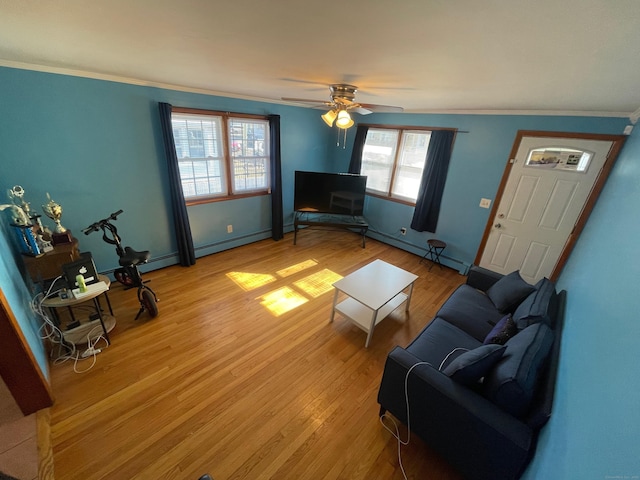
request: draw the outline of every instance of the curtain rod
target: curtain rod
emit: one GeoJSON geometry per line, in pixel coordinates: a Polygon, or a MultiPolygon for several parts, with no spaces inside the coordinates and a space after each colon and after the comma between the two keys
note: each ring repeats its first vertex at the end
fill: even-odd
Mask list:
{"type": "Polygon", "coordinates": [[[380,124],[375,124],[359,123],[358,126],[365,126],[371,128],[396,129],[401,130],[405,130],[418,129],[427,131],[428,130],[432,131],[441,130],[449,130],[454,131],[458,133],[470,133],[470,131],[459,130],[455,128],[443,127],[434,127],[414,125],[402,125],[380,124]]]}

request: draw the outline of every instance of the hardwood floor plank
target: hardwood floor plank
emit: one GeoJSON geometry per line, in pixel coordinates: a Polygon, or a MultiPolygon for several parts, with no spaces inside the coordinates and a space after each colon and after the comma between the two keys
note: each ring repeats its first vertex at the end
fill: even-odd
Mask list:
{"type": "MultiPolygon", "coordinates": [[[[299,233],[296,247],[291,233],[279,242],[267,240],[198,259],[194,267],[173,266],[145,274],[160,298],[158,318],[133,321],[138,308],[135,292],[114,284],[109,294],[118,324],[111,334],[112,344],[97,356],[95,366],[84,374],[74,374],[72,361],[50,367],[56,401],[51,410],[51,438],[56,475],[65,479],[196,479],[206,471],[216,479],[401,479],[395,440],[379,423],[376,396],[386,356],[395,345],[406,345],[421,331],[445,299],[466,279],[451,269],[431,269],[417,256],[370,239],[363,250],[358,236],[348,232],[310,230],[299,233]],[[366,334],[337,313],[334,323],[329,323],[333,293],[330,283],[379,258],[418,275],[409,314],[400,307],[376,327],[369,349],[364,347],[366,334]]],[[[412,437],[411,444],[403,449],[403,461],[410,478],[459,479],[458,474],[417,438],[412,437]]],[[[83,360],[77,368],[87,368],[91,361],[83,360]]]]}

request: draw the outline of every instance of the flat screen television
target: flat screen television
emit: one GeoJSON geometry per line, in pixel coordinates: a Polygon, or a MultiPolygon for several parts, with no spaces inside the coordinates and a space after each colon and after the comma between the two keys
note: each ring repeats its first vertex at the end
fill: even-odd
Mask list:
{"type": "Polygon", "coordinates": [[[362,175],[295,171],[294,209],[299,212],[337,214],[359,216],[363,215],[365,193],[367,177],[362,175]]]}

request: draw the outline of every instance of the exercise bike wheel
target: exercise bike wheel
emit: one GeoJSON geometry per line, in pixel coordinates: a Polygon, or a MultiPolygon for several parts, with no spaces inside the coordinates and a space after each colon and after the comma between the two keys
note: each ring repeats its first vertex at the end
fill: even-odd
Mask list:
{"type": "Polygon", "coordinates": [[[150,290],[144,289],[141,293],[140,301],[145,310],[149,313],[150,317],[153,318],[158,315],[158,307],[156,301],[155,296],[150,290]]]}

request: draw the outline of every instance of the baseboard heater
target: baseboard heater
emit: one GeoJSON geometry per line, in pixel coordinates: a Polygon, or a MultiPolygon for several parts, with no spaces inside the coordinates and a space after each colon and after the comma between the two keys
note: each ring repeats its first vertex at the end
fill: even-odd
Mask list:
{"type": "MultiPolygon", "coordinates": [[[[401,247],[396,244],[401,244],[407,247],[402,249],[423,257],[427,251],[427,249],[398,238],[394,236],[376,231],[369,230],[368,234],[366,235],[372,238],[381,237],[380,240],[391,245],[401,247]],[[388,238],[391,242],[383,240],[388,238]]],[[[456,270],[462,275],[467,275],[471,264],[467,263],[455,258],[448,256],[443,253],[440,257],[440,261],[445,265],[456,270]]]]}
{"type": "MultiPolygon", "coordinates": [[[[193,247],[196,254],[196,258],[204,256],[258,241],[269,238],[271,234],[271,229],[238,236],[209,244],[193,247]],[[209,249],[216,249],[213,251],[199,255],[198,254],[209,249]],[[247,238],[252,240],[246,243],[247,238]]],[[[145,264],[139,266],[140,270],[144,272],[155,270],[169,266],[179,264],[179,253],[177,251],[158,256],[152,256],[150,260],[145,264]]],[[[102,274],[113,277],[114,269],[101,271],[102,274]]]]}

